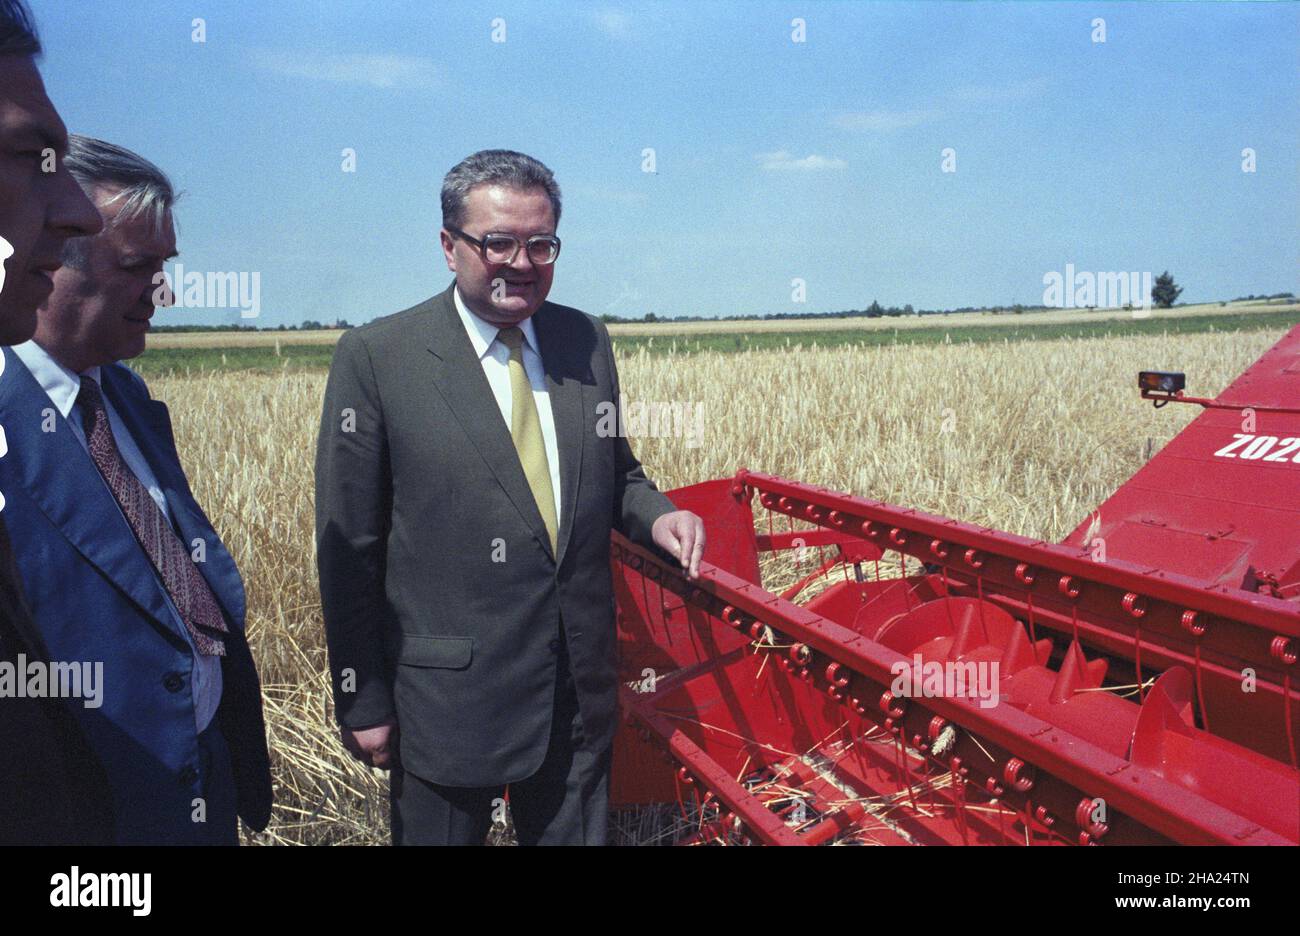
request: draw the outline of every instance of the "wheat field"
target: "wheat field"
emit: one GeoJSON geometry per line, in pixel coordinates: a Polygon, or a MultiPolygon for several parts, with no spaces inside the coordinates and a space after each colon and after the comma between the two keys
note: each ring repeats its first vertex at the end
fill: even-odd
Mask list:
{"type": "MultiPolygon", "coordinates": [[[[618,361],[626,399],[703,404],[703,445],[680,438],[633,438],[634,449],[662,490],[727,475],[744,466],[1047,540],[1059,540],[1200,411],[1196,406],[1171,406],[1158,411],[1137,396],[1135,373],[1141,369],[1184,370],[1190,395],[1214,396],[1283,334],[1276,329],[1264,331],[970,344],[915,345],[701,354],[687,359],[639,352],[618,361]]],[[[262,677],[275,783],[276,808],[268,831],[245,840],[260,843],[382,843],[388,841],[385,775],[358,766],[342,749],[333,725],[313,549],[313,456],[326,374],[317,372],[267,376],[219,372],[153,378],[150,390],[170,406],[178,447],[196,495],[234,555],[248,586],[248,631],[262,677]]]]}
{"type": "MultiPolygon", "coordinates": [[[[1137,318],[1178,320],[1222,313],[1238,316],[1300,311],[1298,304],[1277,300],[1198,304],[1135,312],[1112,308],[1087,309],[1069,308],[1036,311],[1017,316],[1002,309],[917,316],[733,320],[678,322],[612,322],[608,327],[613,337],[658,337],[668,340],[674,337],[743,333],[849,331],[881,331],[986,326],[999,327],[1021,321],[1027,325],[1087,324],[1128,321],[1137,318]]],[[[336,343],[343,329],[299,330],[160,332],[150,334],[148,342],[150,349],[242,348],[267,348],[282,345],[330,346],[336,343]]]]}

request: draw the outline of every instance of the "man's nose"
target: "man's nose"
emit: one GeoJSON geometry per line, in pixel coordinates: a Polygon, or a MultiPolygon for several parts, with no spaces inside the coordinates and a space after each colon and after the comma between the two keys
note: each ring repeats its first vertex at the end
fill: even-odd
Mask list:
{"type": "Polygon", "coordinates": [[[65,238],[96,235],[103,229],[103,220],[99,212],[70,173],[60,165],[55,175],[53,197],[47,217],[49,227],[55,229],[65,238]]]}
{"type": "Polygon", "coordinates": [[[518,272],[531,272],[534,266],[528,254],[528,250],[525,245],[518,252],[515,257],[508,266],[511,269],[518,272]]]}

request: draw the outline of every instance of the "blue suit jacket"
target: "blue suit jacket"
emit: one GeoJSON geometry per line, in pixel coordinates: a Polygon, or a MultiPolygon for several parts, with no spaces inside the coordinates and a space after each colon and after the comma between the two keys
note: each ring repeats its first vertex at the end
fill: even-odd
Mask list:
{"type": "MultiPolygon", "coordinates": [[[[53,660],[103,662],[102,707],[86,708],[79,699],[69,701],[109,778],[119,842],[185,843],[203,840],[191,816],[201,791],[197,777],[201,755],[196,737],[192,687],[192,654],[151,564],[89,456],[39,384],[12,350],[4,347],[5,373],[0,383],[0,420],[8,439],[9,453],[0,460],[0,488],[6,499],[4,512],[29,604],[53,660]]],[[[271,810],[271,784],[259,682],[244,634],[245,594],[236,565],[191,493],[177,454],[167,407],[151,399],[141,377],[116,363],[101,369],[102,391],[127,426],[165,494],[173,520],[186,545],[202,538],[207,558],[198,565],[224,612],[230,631],[222,664],[223,692],[216,719],[231,751],[239,814],[257,831],[265,827],[271,810]]]]}

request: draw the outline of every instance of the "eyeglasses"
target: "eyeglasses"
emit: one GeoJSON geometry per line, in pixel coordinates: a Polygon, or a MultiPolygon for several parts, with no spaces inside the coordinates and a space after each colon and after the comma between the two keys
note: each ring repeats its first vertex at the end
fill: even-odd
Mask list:
{"type": "MultiPolygon", "coordinates": [[[[482,239],[477,239],[456,228],[447,226],[447,230],[476,246],[487,262],[495,264],[512,264],[521,248],[525,246],[518,238],[510,234],[490,232],[485,234],[482,239]]],[[[555,262],[559,254],[561,246],[560,239],[553,235],[535,235],[526,241],[527,256],[532,262],[539,265],[547,265],[555,262]]]]}

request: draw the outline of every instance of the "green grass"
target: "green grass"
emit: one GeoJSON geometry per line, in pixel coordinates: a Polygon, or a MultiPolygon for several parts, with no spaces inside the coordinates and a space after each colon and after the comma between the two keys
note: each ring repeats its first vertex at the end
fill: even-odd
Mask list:
{"type": "Polygon", "coordinates": [[[849,346],[870,347],[895,344],[972,343],[1143,335],[1165,333],[1193,333],[1215,331],[1250,331],[1290,327],[1300,322],[1300,313],[1291,311],[1253,314],[1248,317],[1230,314],[1215,314],[1164,319],[1141,319],[1087,323],[1036,324],[1029,322],[991,325],[943,326],[863,331],[841,330],[702,335],[698,336],[627,336],[614,338],[615,351],[624,354],[643,348],[651,354],[683,353],[724,352],[818,346],[822,348],[849,346]]]}
{"type": "MultiPolygon", "coordinates": [[[[1035,324],[1029,321],[995,325],[932,327],[862,331],[837,330],[682,336],[627,336],[613,339],[617,354],[629,354],[643,348],[652,355],[742,351],[816,346],[820,348],[859,346],[866,348],[890,344],[975,343],[1096,337],[1220,331],[1250,331],[1290,327],[1300,322],[1300,314],[1293,310],[1249,315],[1218,314],[1172,319],[1142,319],[1089,323],[1035,324]]],[[[150,349],[130,364],[144,375],[212,370],[240,370],[264,373],[328,369],[334,347],[322,345],[282,345],[278,356],[273,348],[186,348],[150,349]]]]}
{"type": "Polygon", "coordinates": [[[328,369],[334,350],[333,345],[281,345],[279,356],[273,347],[203,348],[180,348],[150,349],[128,363],[134,369],[144,375],[222,370],[237,370],[261,373],[275,373],[285,370],[295,371],[328,369]]]}

